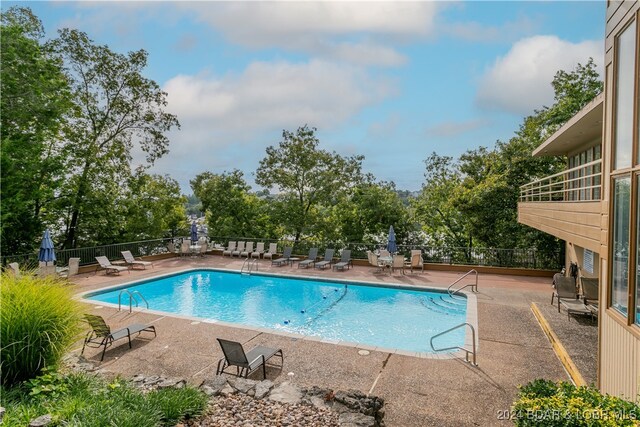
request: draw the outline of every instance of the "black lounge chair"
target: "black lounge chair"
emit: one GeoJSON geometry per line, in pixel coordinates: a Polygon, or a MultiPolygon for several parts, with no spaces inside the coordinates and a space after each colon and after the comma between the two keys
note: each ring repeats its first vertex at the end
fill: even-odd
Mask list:
{"type": "Polygon", "coordinates": [[[131,341],[131,335],[136,333],[147,332],[153,332],[155,338],[156,334],[155,326],[136,323],[124,328],[112,331],[102,317],[93,315],[86,314],[84,317],[90,325],[92,329],[85,338],[81,354],[82,355],[86,346],[97,348],[104,346],[102,353],[101,360],[103,360],[107,347],[111,346],[113,342],[122,338],[128,338],[129,348],[132,348],[131,341]]]}
{"type": "Polygon", "coordinates": [[[281,361],[279,368],[283,368],[283,353],[281,349],[275,349],[263,346],[257,346],[245,353],[241,343],[218,338],[217,339],[223,351],[224,357],[218,361],[216,376],[225,373],[226,368],[232,366],[236,366],[236,376],[243,376],[246,378],[252,372],[262,366],[263,378],[266,379],[266,363],[271,357],[276,356],[280,357],[281,361]]]}
{"type": "Polygon", "coordinates": [[[333,267],[334,270],[344,270],[346,266],[348,268],[349,268],[353,266],[353,264],[351,258],[351,250],[343,250],[341,254],[341,258],[340,262],[336,263],[333,267]]]}
{"type": "Polygon", "coordinates": [[[282,257],[278,258],[279,259],[272,260],[272,265],[276,265],[280,266],[289,262],[291,257],[292,249],[292,247],[285,247],[283,253],[282,257]]]}
{"type": "Polygon", "coordinates": [[[332,262],[333,261],[334,249],[326,249],[324,259],[325,260],[315,263],[315,268],[323,269],[328,266],[330,266],[332,262]]]}
{"type": "Polygon", "coordinates": [[[318,250],[318,248],[311,248],[309,251],[308,258],[298,263],[298,268],[306,268],[310,266],[311,265],[315,264],[317,256],[318,250]]]}

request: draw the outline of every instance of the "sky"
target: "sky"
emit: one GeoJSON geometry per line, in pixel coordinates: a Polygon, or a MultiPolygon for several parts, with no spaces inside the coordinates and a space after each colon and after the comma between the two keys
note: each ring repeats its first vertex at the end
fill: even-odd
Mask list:
{"type": "MultiPolygon", "coordinates": [[[[121,53],[145,48],[150,57],[144,76],[154,80],[168,93],[168,111],[177,115],[182,129],[169,132],[169,152],[150,169],[152,173],[167,174],[178,181],[186,194],[192,193],[188,181],[203,171],[218,173],[239,168],[257,191],[253,175],[267,147],[280,143],[283,129],[292,131],[306,124],[316,128],[321,148],[344,155],[364,155],[363,171],[372,173],[378,180],[393,181],[399,189],[419,190],[424,180],[424,161],[431,152],[454,157],[482,146],[493,147],[497,140],[508,141],[525,116],[553,102],[552,79],[557,70],[569,70],[593,57],[602,76],[606,1],[436,2],[238,2],[49,2],[19,2],[31,8],[44,24],[48,37],[55,37],[59,28],[75,28],[87,33],[91,39],[121,53]]],[[[142,153],[134,153],[134,163],[142,160],[142,153]]],[[[3,2],[3,10],[17,3],[3,2]]]]}

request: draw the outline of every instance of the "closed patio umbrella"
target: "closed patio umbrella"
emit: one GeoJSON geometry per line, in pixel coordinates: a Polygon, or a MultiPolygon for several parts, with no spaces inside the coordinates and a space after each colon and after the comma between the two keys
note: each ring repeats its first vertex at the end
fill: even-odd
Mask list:
{"type": "Polygon", "coordinates": [[[393,227],[394,226],[390,226],[388,239],[387,250],[391,253],[396,253],[397,251],[396,241],[395,234],[393,227]]]}
{"type": "Polygon", "coordinates": [[[198,239],[197,230],[197,226],[195,220],[191,225],[191,240],[193,243],[191,244],[195,244],[196,243],[198,239]]]}
{"type": "Polygon", "coordinates": [[[38,260],[42,262],[48,263],[56,261],[56,257],[53,242],[50,236],[50,232],[47,228],[44,233],[42,241],[39,252],[38,260]]]}

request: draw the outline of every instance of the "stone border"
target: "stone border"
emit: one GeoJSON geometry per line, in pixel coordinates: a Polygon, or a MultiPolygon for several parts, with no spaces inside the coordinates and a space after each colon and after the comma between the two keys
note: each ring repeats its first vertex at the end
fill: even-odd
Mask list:
{"type": "MultiPolygon", "coordinates": [[[[217,320],[160,311],[143,309],[134,307],[136,312],[144,312],[166,317],[171,317],[200,322],[210,323],[233,328],[237,328],[303,340],[314,341],[372,351],[376,351],[418,358],[443,360],[462,359],[467,358],[467,352],[463,350],[446,353],[439,353],[417,352],[393,348],[381,347],[360,343],[311,336],[262,327],[256,327],[217,320]]],[[[117,304],[97,302],[85,299],[94,295],[138,285],[190,272],[203,270],[239,274],[238,270],[225,268],[203,267],[191,267],[180,270],[114,285],[94,290],[85,291],[75,295],[75,299],[98,306],[105,306],[117,308],[117,304]]],[[[315,276],[286,275],[262,272],[252,274],[261,276],[283,278],[291,278],[301,280],[311,280],[348,285],[378,287],[416,291],[428,291],[445,294],[447,290],[425,286],[387,283],[381,283],[315,276]]],[[[472,325],[476,332],[476,352],[479,348],[479,336],[477,314],[477,298],[475,293],[460,289],[457,294],[463,294],[467,299],[466,322],[472,325]]],[[[466,328],[464,344],[465,348],[473,348],[473,337],[469,329],[466,328]]]]}

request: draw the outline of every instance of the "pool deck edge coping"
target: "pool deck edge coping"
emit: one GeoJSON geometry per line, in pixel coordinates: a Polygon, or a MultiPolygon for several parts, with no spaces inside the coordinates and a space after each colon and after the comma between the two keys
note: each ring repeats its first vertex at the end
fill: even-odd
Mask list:
{"type": "MultiPolygon", "coordinates": [[[[165,317],[173,317],[188,320],[265,333],[303,340],[313,341],[349,347],[376,351],[412,357],[443,360],[450,359],[467,358],[467,352],[462,349],[450,353],[436,352],[432,353],[403,350],[374,346],[367,344],[305,335],[262,327],[256,327],[223,321],[215,319],[184,315],[135,307],[131,311],[149,313],[165,317]]],[[[134,286],[151,281],[200,270],[218,271],[231,273],[242,274],[237,270],[222,268],[200,267],[191,267],[168,273],[113,285],[98,289],[85,291],[74,295],[74,299],[92,302],[86,298],[96,294],[114,291],[120,289],[124,289],[128,286],[134,286]]],[[[286,275],[262,272],[253,274],[264,276],[291,278],[302,280],[316,279],[319,281],[345,284],[360,285],[410,290],[428,290],[440,293],[448,293],[441,288],[403,284],[381,283],[314,276],[286,275]]],[[[461,293],[467,298],[466,321],[473,326],[476,332],[476,352],[479,348],[479,341],[477,311],[477,299],[475,293],[460,289],[457,293],[461,293]]],[[[464,347],[471,347],[473,342],[471,333],[467,327],[465,334],[464,347]]],[[[114,303],[100,302],[100,305],[115,308],[119,306],[114,303]]]]}

